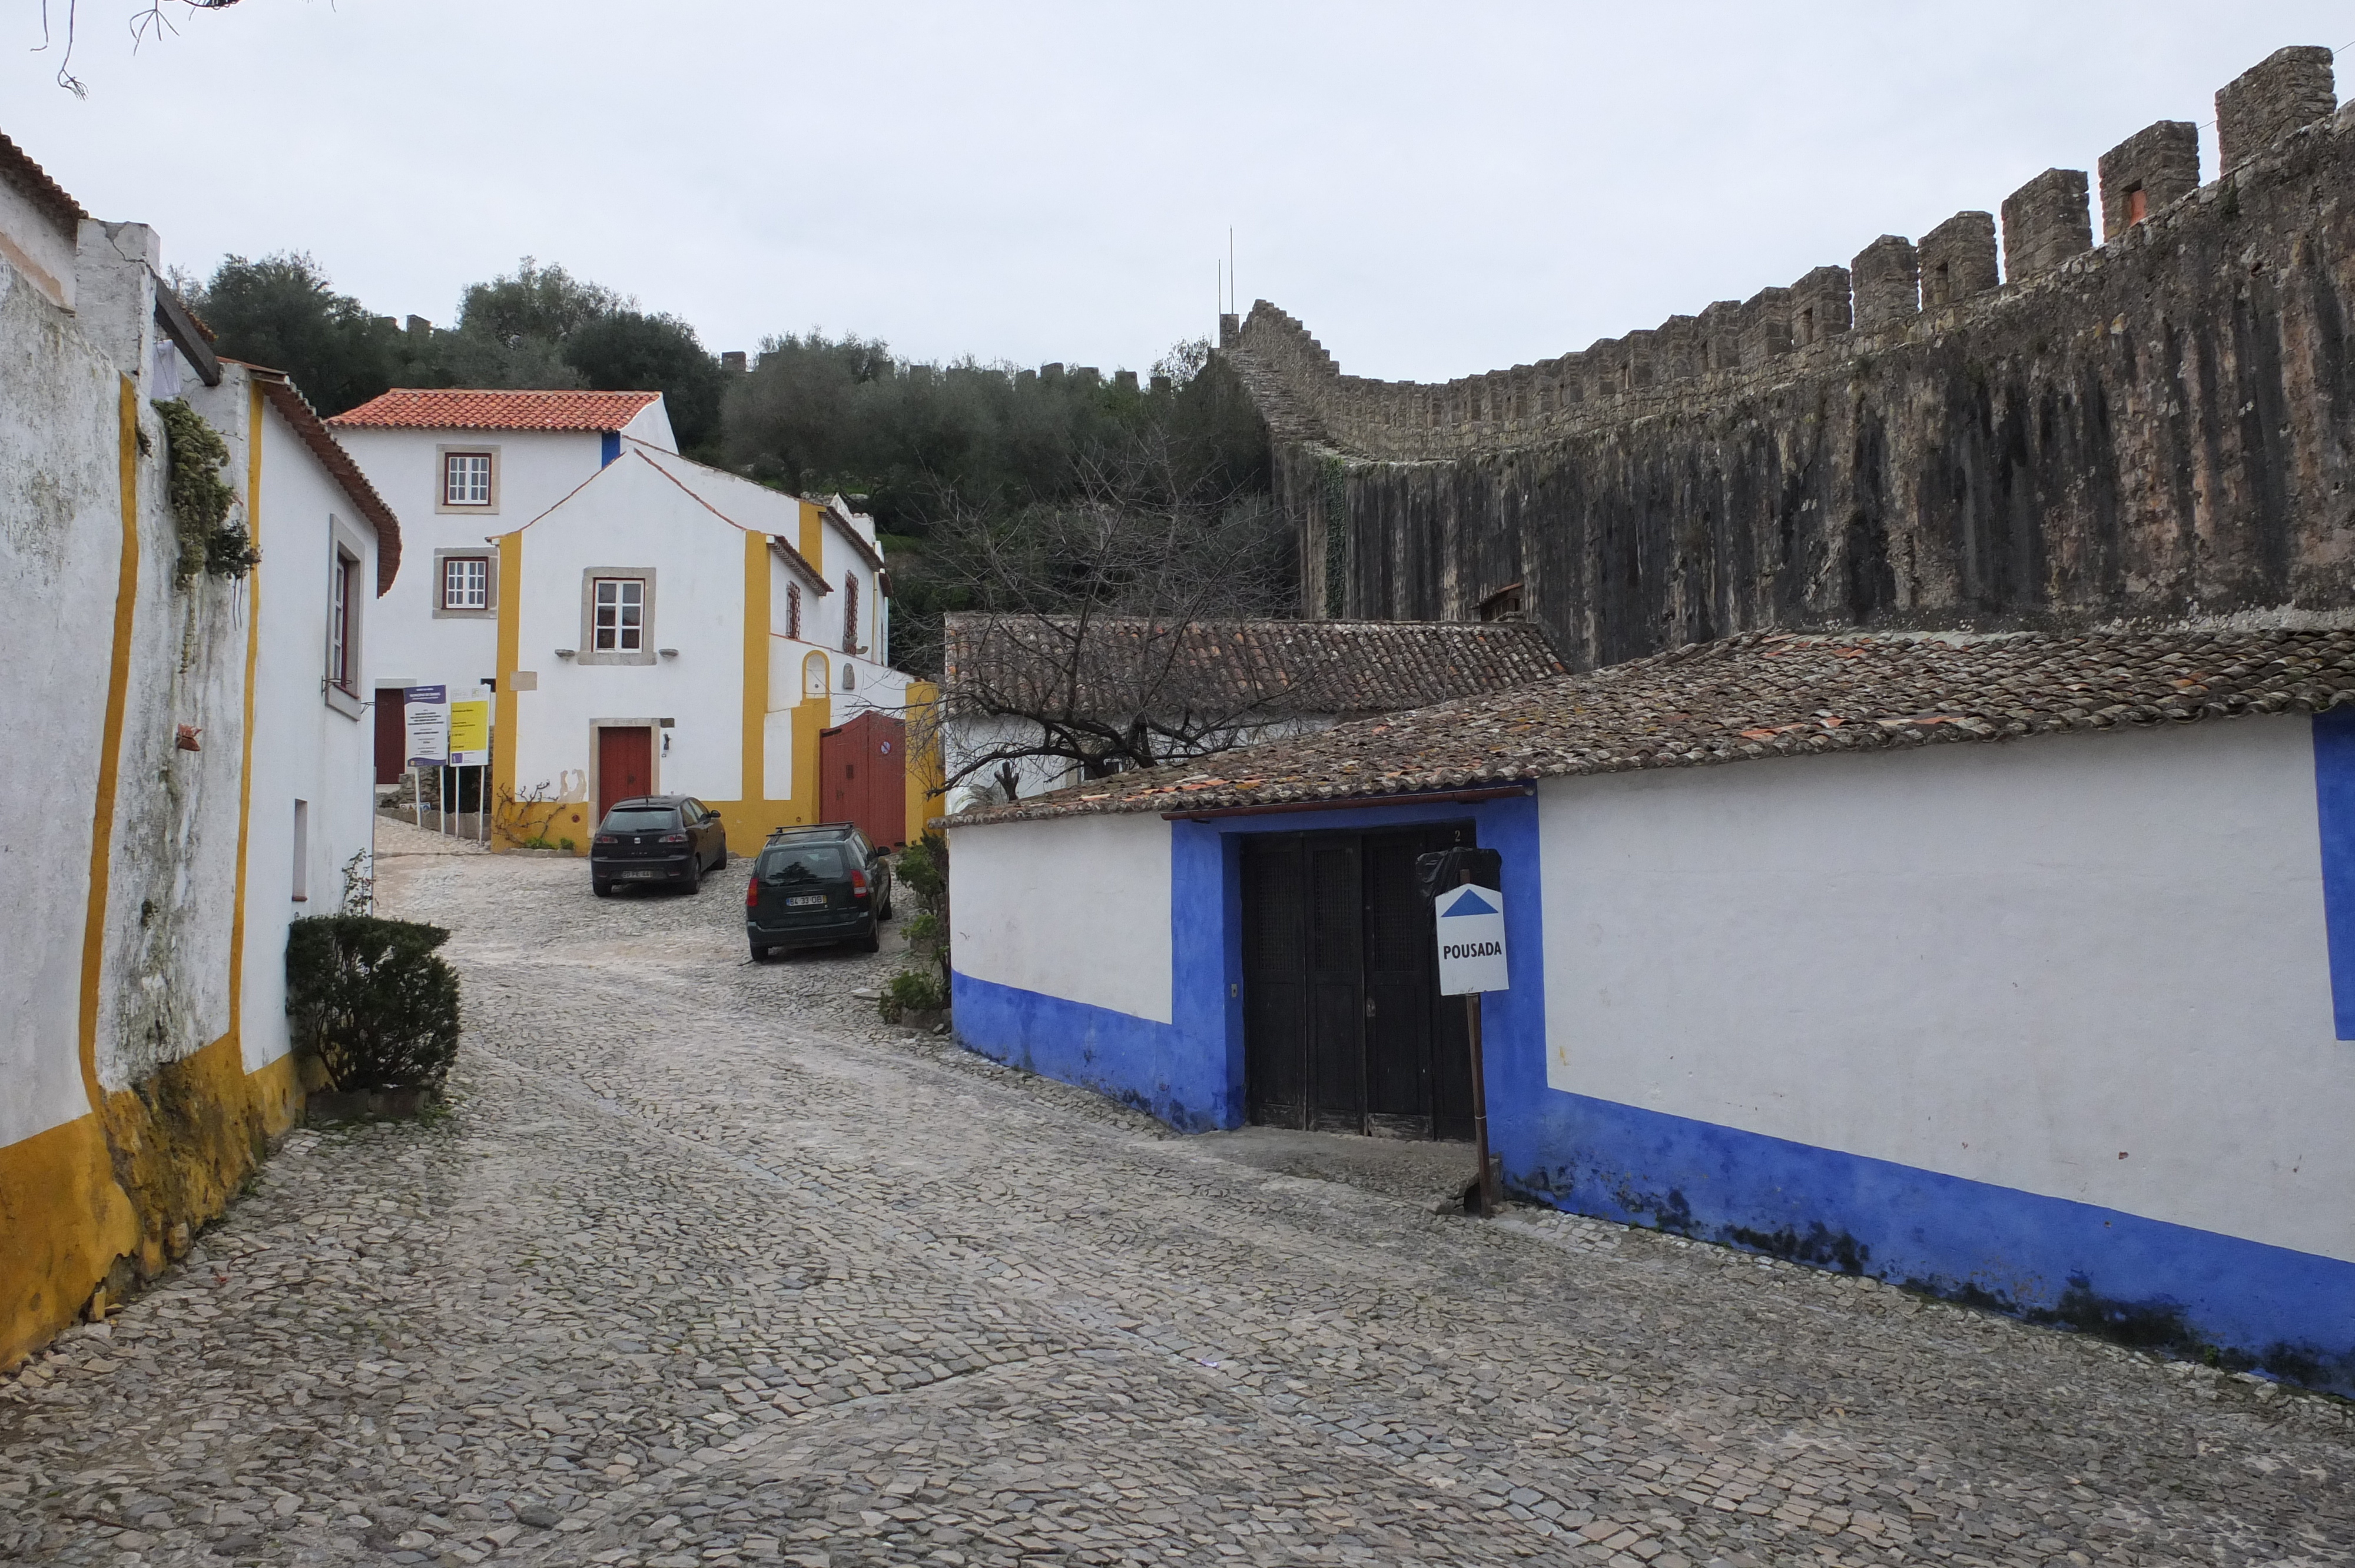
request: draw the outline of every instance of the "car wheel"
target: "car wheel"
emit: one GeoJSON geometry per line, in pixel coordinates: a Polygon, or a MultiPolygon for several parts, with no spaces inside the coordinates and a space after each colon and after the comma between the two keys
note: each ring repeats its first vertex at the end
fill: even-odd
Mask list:
{"type": "Polygon", "coordinates": [[[613,892],[613,884],[607,879],[592,879],[592,894],[598,897],[609,897],[613,892]]]}
{"type": "Polygon", "coordinates": [[[858,943],[858,950],[870,954],[879,951],[879,933],[870,925],[870,929],[858,943]]]}
{"type": "Polygon", "coordinates": [[[758,963],[765,960],[774,949],[756,940],[752,940],[750,944],[751,961],[758,963]]]}
{"type": "Polygon", "coordinates": [[[730,863],[730,858],[729,848],[723,840],[714,866],[715,870],[723,869],[730,863]]]}
{"type": "Polygon", "coordinates": [[[691,857],[689,864],[686,888],[687,893],[691,895],[698,894],[702,876],[702,869],[699,860],[691,857]]]}

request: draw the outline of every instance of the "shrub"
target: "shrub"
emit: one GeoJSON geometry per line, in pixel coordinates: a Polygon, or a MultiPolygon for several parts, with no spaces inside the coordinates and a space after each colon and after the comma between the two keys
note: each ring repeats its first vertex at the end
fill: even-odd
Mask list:
{"type": "Polygon", "coordinates": [[[947,988],[935,974],[924,971],[904,971],[891,977],[883,989],[879,1008],[885,1022],[899,1022],[908,1012],[939,1011],[949,1006],[947,988]]]}
{"type": "Polygon", "coordinates": [[[459,1035],[459,986],[454,970],[433,952],[450,935],[442,927],[358,914],[296,919],[290,927],[286,958],[288,1012],[296,1045],[315,1056],[334,1090],[440,1089],[454,1057],[459,1035]]]}

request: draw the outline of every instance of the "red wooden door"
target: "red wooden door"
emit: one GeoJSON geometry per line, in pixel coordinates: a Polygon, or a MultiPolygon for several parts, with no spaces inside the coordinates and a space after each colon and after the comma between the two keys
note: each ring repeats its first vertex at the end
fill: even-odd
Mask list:
{"type": "Polygon", "coordinates": [[[616,801],[652,793],[651,733],[647,728],[606,726],[598,730],[598,820],[600,823],[616,801]]]}
{"type": "Polygon", "coordinates": [[[404,695],[400,688],[379,689],[375,697],[375,726],[374,746],[376,779],[378,786],[394,782],[406,771],[407,764],[404,754],[406,742],[404,695]]]}

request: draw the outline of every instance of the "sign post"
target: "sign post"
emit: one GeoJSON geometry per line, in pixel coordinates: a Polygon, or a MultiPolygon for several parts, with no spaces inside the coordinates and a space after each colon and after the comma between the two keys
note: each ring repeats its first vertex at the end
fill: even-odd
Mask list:
{"type": "MultiPolygon", "coordinates": [[[[403,689],[405,747],[409,767],[416,771],[418,789],[415,799],[418,825],[421,828],[421,778],[424,768],[442,768],[448,763],[450,708],[444,685],[407,687],[403,689]]],[[[443,809],[444,827],[447,819],[446,803],[443,809]]]]}
{"type": "Polygon", "coordinates": [[[1433,898],[1441,994],[1465,997],[1477,1177],[1466,1192],[1466,1207],[1492,1216],[1499,1203],[1497,1174],[1489,1154],[1482,1032],[1482,993],[1509,989],[1500,855],[1497,851],[1463,846],[1420,856],[1416,871],[1426,895],[1433,898]]]}
{"type": "Polygon", "coordinates": [[[490,743],[490,702],[480,698],[453,702],[449,706],[448,753],[451,766],[461,770],[471,767],[476,770],[478,841],[482,839],[489,805],[487,772],[490,743]]]}

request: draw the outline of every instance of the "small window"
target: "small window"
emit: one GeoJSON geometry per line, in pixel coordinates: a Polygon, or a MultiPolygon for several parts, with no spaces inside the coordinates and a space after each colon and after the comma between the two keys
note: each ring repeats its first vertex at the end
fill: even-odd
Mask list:
{"type": "Polygon", "coordinates": [[[1940,304],[1949,302],[1953,299],[1951,264],[1942,260],[1936,264],[1931,275],[1930,303],[1940,304]]]}
{"type": "Polygon", "coordinates": [[[443,504],[449,506],[478,506],[487,508],[492,502],[492,455],[487,452],[449,452],[444,454],[443,504]]]}
{"type": "Polygon", "coordinates": [[[593,622],[593,650],[602,652],[637,652],[644,648],[644,581],[636,578],[601,578],[594,581],[593,622]]]}
{"type": "Polygon", "coordinates": [[[447,610],[482,610],[488,608],[489,560],[482,556],[447,556],[442,559],[442,608],[447,610]]]}
{"type": "Polygon", "coordinates": [[[847,574],[845,579],[845,600],[843,613],[843,651],[855,655],[860,652],[858,638],[859,594],[859,581],[855,574],[847,574]]]}
{"type": "Polygon", "coordinates": [[[351,640],[354,581],[358,562],[340,549],[336,552],[331,576],[326,680],[331,685],[348,694],[355,689],[355,651],[351,640]]]}
{"type": "Polygon", "coordinates": [[[2137,185],[2128,190],[2126,196],[2126,223],[2129,227],[2141,223],[2147,217],[2148,207],[2147,192],[2143,186],[2137,185]]]}
{"type": "Polygon", "coordinates": [[[298,799],[293,801],[292,885],[292,897],[294,902],[307,902],[307,875],[309,857],[308,805],[306,800],[298,799]]]}
{"type": "Polygon", "coordinates": [[[802,637],[802,593],[799,584],[789,584],[787,589],[786,610],[786,634],[790,639],[798,640],[802,637]]]}

